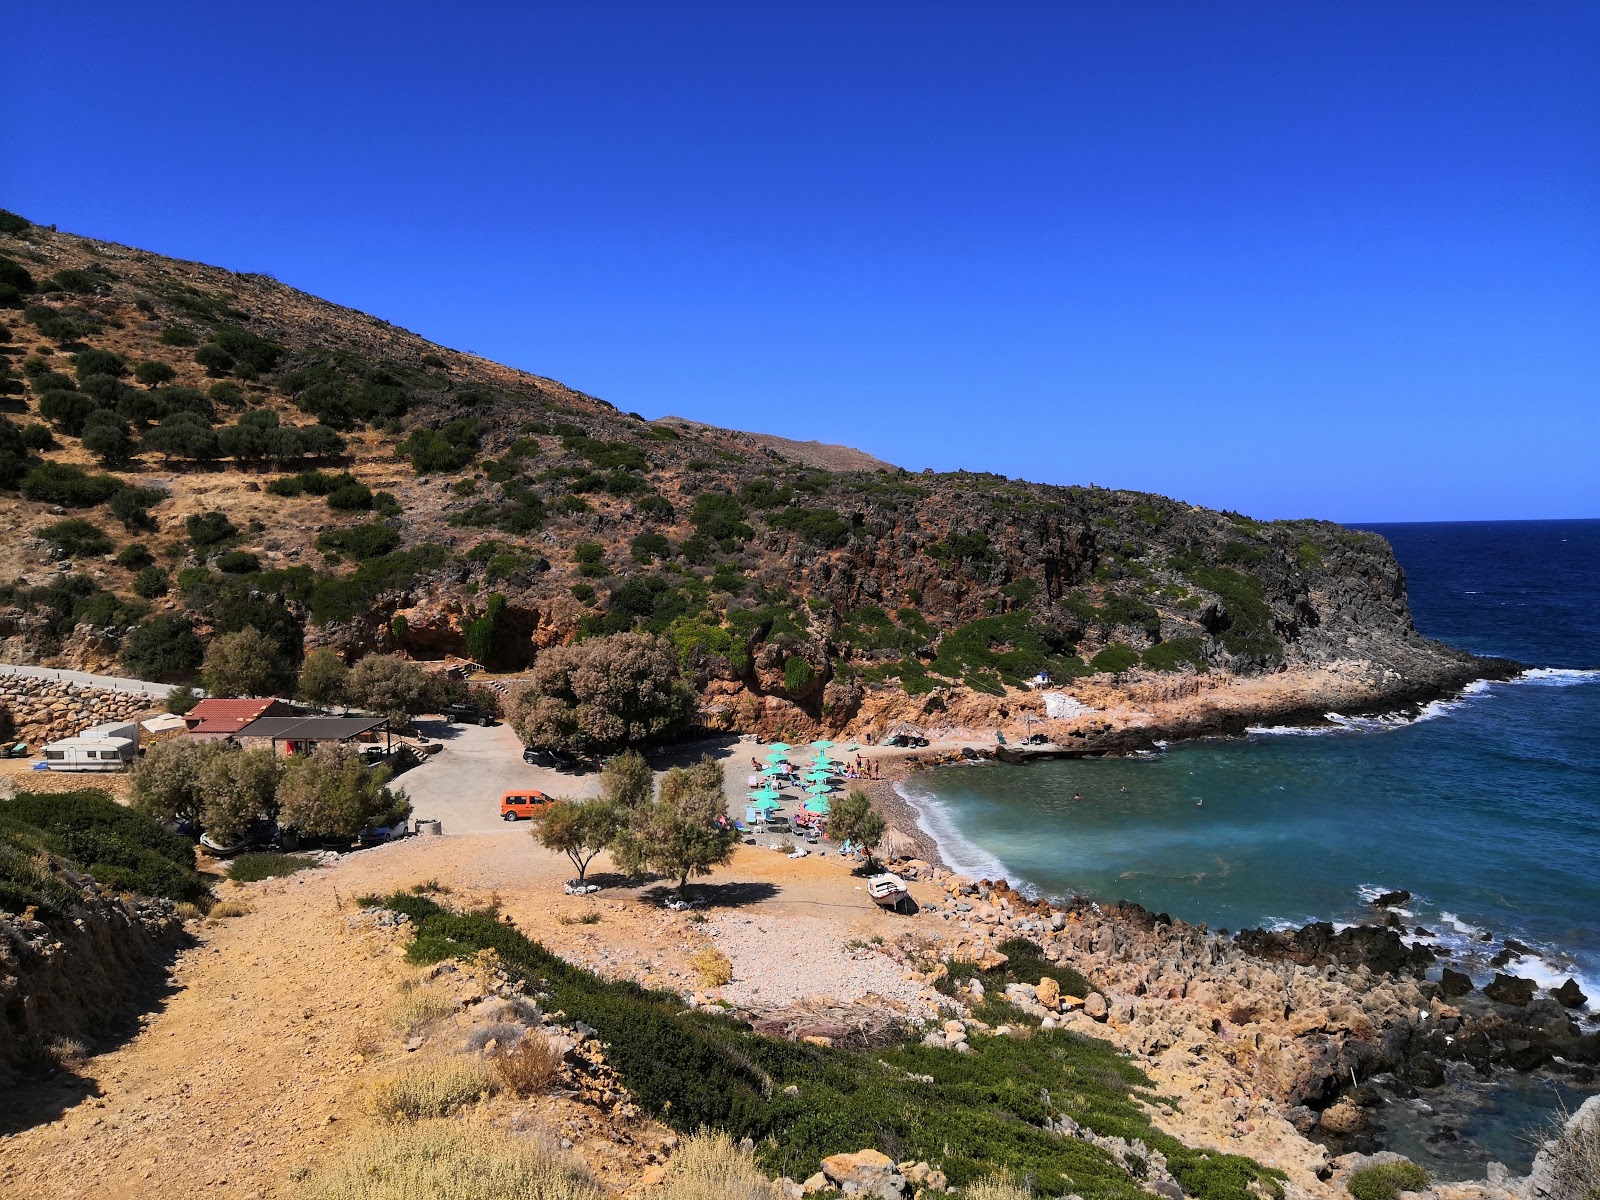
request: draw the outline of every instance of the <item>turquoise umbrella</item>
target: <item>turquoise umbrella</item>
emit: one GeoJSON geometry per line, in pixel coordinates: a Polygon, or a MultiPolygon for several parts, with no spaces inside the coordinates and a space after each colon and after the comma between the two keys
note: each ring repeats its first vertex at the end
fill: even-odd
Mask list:
{"type": "Polygon", "coordinates": [[[757,798],[752,801],[752,806],[762,812],[769,812],[779,808],[780,806],[775,800],[763,798],[757,798]]]}
{"type": "Polygon", "coordinates": [[[816,783],[805,789],[807,793],[816,796],[825,795],[833,790],[832,786],[821,783],[816,783]]]}
{"type": "Polygon", "coordinates": [[[804,778],[809,782],[830,782],[832,778],[831,773],[824,771],[813,771],[807,773],[804,778]]]}
{"type": "Polygon", "coordinates": [[[809,744],[814,748],[821,750],[825,750],[833,746],[835,743],[827,739],[820,739],[809,744]]]}
{"type": "Polygon", "coordinates": [[[780,793],[770,787],[765,787],[756,791],[751,794],[751,799],[761,801],[777,801],[780,797],[780,793]]]}
{"type": "Polygon", "coordinates": [[[808,800],[804,806],[806,812],[816,815],[827,815],[831,812],[831,808],[826,799],[819,797],[809,801],[808,800]]]}
{"type": "Polygon", "coordinates": [[[786,751],[792,748],[790,744],[779,742],[775,743],[771,743],[769,748],[774,751],[786,751]]]}
{"type": "Polygon", "coordinates": [[[770,777],[785,774],[784,769],[775,765],[771,765],[760,770],[761,775],[770,777]]]}

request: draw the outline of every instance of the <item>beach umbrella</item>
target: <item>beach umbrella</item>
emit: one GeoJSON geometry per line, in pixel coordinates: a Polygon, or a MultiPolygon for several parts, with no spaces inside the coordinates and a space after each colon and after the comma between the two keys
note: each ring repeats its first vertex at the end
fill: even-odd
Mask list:
{"type": "Polygon", "coordinates": [[[752,793],[751,799],[756,801],[777,802],[780,798],[780,793],[769,787],[764,788],[752,793]]]}
{"type": "Polygon", "coordinates": [[[770,765],[779,765],[787,762],[786,755],[776,753],[766,756],[765,761],[770,765]]]}
{"type": "Polygon", "coordinates": [[[780,807],[777,801],[771,799],[759,798],[752,801],[752,806],[758,810],[764,812],[769,812],[780,807]]]}
{"type": "Polygon", "coordinates": [[[825,795],[833,790],[832,786],[824,783],[816,783],[805,789],[807,793],[816,796],[825,795]]]}
{"type": "Polygon", "coordinates": [[[770,744],[770,749],[774,751],[786,751],[792,748],[790,744],[786,743],[778,742],[770,744]]]}
{"type": "Polygon", "coordinates": [[[783,768],[775,765],[771,765],[763,768],[760,774],[767,777],[781,775],[786,773],[783,768]]]}
{"type": "Polygon", "coordinates": [[[830,782],[832,778],[831,772],[818,770],[814,770],[808,773],[803,777],[809,782],[830,782]]]}
{"type": "Polygon", "coordinates": [[[826,799],[820,797],[807,801],[804,807],[806,812],[816,815],[828,815],[831,811],[831,807],[826,799]]]}
{"type": "Polygon", "coordinates": [[[814,749],[825,750],[833,746],[835,743],[827,739],[819,739],[810,744],[814,749]]]}

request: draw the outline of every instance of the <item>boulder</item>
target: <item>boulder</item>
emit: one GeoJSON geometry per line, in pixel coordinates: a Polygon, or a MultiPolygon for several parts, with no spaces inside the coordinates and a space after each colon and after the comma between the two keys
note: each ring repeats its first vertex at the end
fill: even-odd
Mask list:
{"type": "Polygon", "coordinates": [[[1412,899],[1412,894],[1405,890],[1396,890],[1383,893],[1371,901],[1372,908],[1385,909],[1407,903],[1412,899]]]}
{"type": "Polygon", "coordinates": [[[1109,1007],[1104,996],[1098,992],[1093,992],[1085,999],[1083,1011],[1090,1017],[1097,1021],[1104,1021],[1108,1015],[1109,1007]]]}
{"type": "Polygon", "coordinates": [[[1445,967],[1442,972],[1440,984],[1443,995],[1448,999],[1455,999],[1469,994],[1473,989],[1473,983],[1471,977],[1464,973],[1445,967]]]}
{"type": "Polygon", "coordinates": [[[822,1161],[822,1174],[840,1190],[852,1194],[888,1200],[900,1200],[906,1185],[906,1178],[900,1174],[894,1161],[879,1151],[869,1148],[853,1153],[843,1153],[830,1156],[822,1161]]]}
{"type": "Polygon", "coordinates": [[[1040,979],[1036,989],[1038,1003],[1049,1009],[1054,1010],[1058,1008],[1061,996],[1059,983],[1052,978],[1045,977],[1040,979]]]}
{"type": "Polygon", "coordinates": [[[1569,977],[1565,982],[1558,987],[1550,989],[1550,994],[1561,1004],[1565,1007],[1574,1009],[1583,1007],[1589,998],[1583,993],[1574,979],[1569,977]]]}
{"type": "Polygon", "coordinates": [[[1493,980],[1483,989],[1486,996],[1497,1002],[1517,1006],[1525,1006],[1533,999],[1537,986],[1534,981],[1497,972],[1493,980]]]}
{"type": "Polygon", "coordinates": [[[1346,1135],[1357,1133],[1365,1127],[1367,1119],[1362,1109],[1348,1099],[1342,1099],[1323,1112],[1318,1127],[1329,1134],[1346,1135]]]}

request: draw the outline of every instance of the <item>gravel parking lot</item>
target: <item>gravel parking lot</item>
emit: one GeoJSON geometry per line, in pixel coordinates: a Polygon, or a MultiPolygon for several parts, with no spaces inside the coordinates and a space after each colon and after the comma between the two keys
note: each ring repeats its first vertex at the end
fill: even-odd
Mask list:
{"type": "Polygon", "coordinates": [[[507,724],[486,728],[446,723],[439,719],[418,720],[418,731],[430,741],[441,742],[445,748],[395,780],[395,785],[404,789],[412,799],[414,819],[442,821],[444,834],[508,832],[526,832],[526,823],[502,821],[498,803],[504,792],[516,788],[533,788],[551,796],[587,797],[598,793],[598,773],[568,774],[523,763],[521,742],[507,724]]]}

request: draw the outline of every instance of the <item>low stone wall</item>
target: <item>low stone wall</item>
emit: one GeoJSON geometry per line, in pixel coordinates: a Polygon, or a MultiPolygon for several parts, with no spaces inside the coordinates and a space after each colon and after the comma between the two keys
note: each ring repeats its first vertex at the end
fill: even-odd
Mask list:
{"type": "Polygon", "coordinates": [[[160,708],[160,701],[146,694],[111,690],[75,683],[15,675],[0,675],[0,707],[9,710],[17,728],[17,738],[28,743],[31,752],[36,752],[46,742],[74,735],[85,728],[111,721],[128,719],[160,708]]]}

